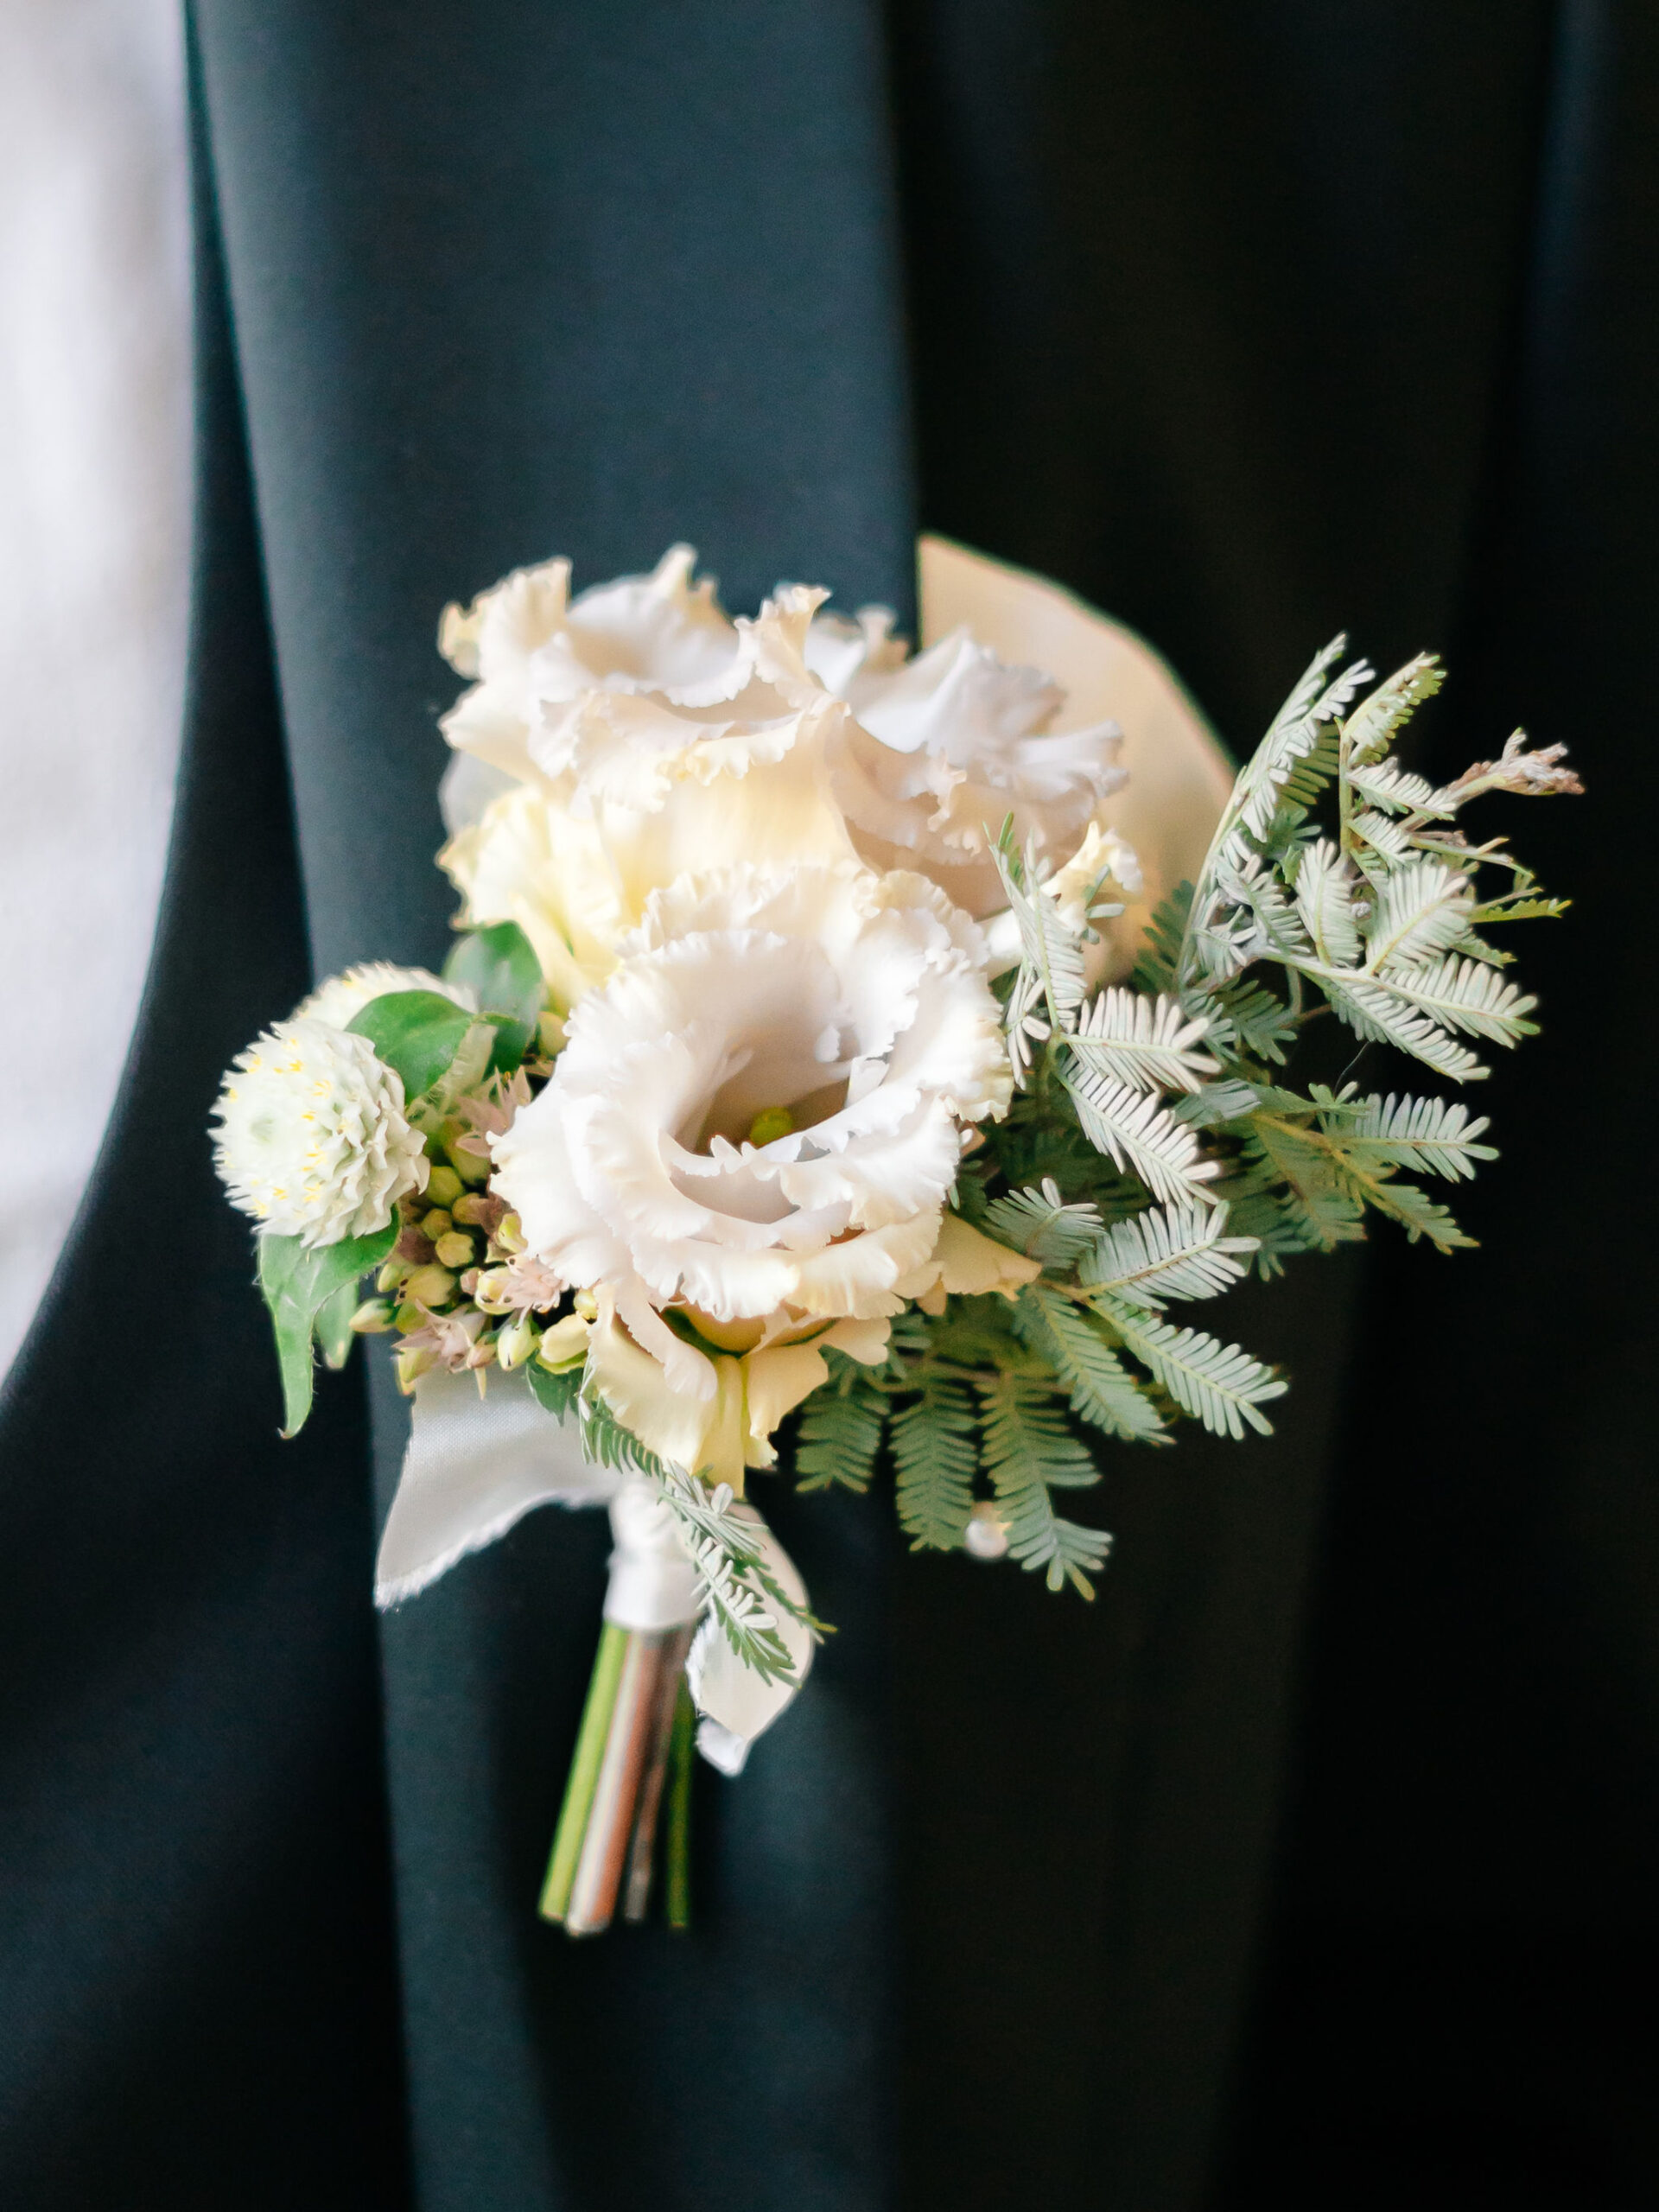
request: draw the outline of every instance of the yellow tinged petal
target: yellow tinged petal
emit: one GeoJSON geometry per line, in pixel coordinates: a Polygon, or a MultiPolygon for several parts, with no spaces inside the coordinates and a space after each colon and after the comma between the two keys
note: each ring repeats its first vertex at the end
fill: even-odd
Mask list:
{"type": "Polygon", "coordinates": [[[942,1311],[944,1294],[976,1295],[998,1292],[1012,1300],[1021,1287],[1041,1274],[1040,1263],[990,1239],[949,1211],[941,1223],[938,1241],[929,1259],[894,1286],[900,1295],[917,1301],[930,1313],[942,1311]]]}
{"type": "MultiPolygon", "coordinates": [[[[731,1413],[718,1387],[711,1398],[700,1400],[672,1390],[660,1363],[639,1347],[613,1313],[603,1313],[593,1328],[588,1359],[588,1378],[615,1416],[655,1456],[689,1471],[698,1471],[709,1461],[709,1433],[721,1421],[731,1427],[731,1413]]],[[[735,1369],[736,1362],[722,1357],[718,1369],[735,1369]]],[[[717,1384],[726,1379],[717,1372],[717,1384]]]]}
{"type": "Polygon", "coordinates": [[[769,1441],[772,1433],[785,1416],[828,1379],[829,1370],[817,1342],[810,1344],[774,1347],[748,1354],[742,1363],[747,1389],[747,1461],[753,1467],[771,1467],[777,1456],[769,1441]]]}
{"type": "Polygon", "coordinates": [[[552,1325],[542,1336],[537,1356],[543,1365],[554,1369],[585,1357],[588,1344],[591,1325],[580,1313],[570,1313],[552,1325]]]}

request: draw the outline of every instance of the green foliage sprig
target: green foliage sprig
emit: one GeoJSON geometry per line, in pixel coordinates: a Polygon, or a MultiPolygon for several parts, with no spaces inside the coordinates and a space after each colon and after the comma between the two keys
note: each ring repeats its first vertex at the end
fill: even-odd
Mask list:
{"type": "Polygon", "coordinates": [[[1421,655],[1380,684],[1363,661],[1340,670],[1341,638],[1314,659],[1238,779],[1199,874],[1160,907],[1129,983],[1088,994],[1086,948],[1105,909],[1090,904],[1082,924],[1063,910],[1034,852],[1018,853],[1005,826],[997,855],[1021,950],[1003,987],[1007,1035],[1019,1090],[1012,1111],[964,1163],[956,1198],[965,1218],[1043,1268],[1017,1298],[951,1298],[939,1315],[912,1313],[895,1324],[887,1363],[873,1372],[841,1359],[802,1414],[796,1465],[803,1487],[867,1488],[885,1450],[894,1465],[899,1515],[916,1549],[969,1547],[975,1518],[990,1520],[1020,1564],[1088,1594],[1110,1539],[1058,1512],[1056,1496],[1099,1480],[1076,1423],[1120,1441],[1165,1445],[1181,1415],[1235,1440],[1270,1427],[1262,1408],[1287,1389],[1285,1378],[1236,1345],[1170,1317],[1169,1308],[1222,1295],[1252,1269],[1274,1276],[1290,1255],[1359,1240],[1374,1212],[1447,1253],[1473,1242],[1414,1176],[1465,1181],[1496,1154],[1465,1104],[1434,1096],[1287,1081],[1305,1029],[1329,1013],[1364,1046],[1386,1046],[1459,1084],[1487,1075],[1478,1046],[1512,1046],[1534,1030],[1535,1001],[1505,976],[1513,957],[1484,932],[1564,912],[1498,837],[1471,844],[1459,823],[1467,804],[1494,791],[1541,797],[1581,790],[1559,746],[1533,751],[1517,731],[1499,756],[1437,786],[1392,757],[1404,725],[1443,681],[1437,661],[1421,655]]]}

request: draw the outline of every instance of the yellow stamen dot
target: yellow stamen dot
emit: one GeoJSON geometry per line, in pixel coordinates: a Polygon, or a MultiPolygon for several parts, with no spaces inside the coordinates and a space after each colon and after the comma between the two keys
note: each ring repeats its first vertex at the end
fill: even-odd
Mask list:
{"type": "Polygon", "coordinates": [[[754,1116],[748,1132],[748,1141],[758,1147],[763,1147],[793,1132],[795,1125],[791,1113],[787,1107],[775,1106],[763,1109],[754,1116]]]}

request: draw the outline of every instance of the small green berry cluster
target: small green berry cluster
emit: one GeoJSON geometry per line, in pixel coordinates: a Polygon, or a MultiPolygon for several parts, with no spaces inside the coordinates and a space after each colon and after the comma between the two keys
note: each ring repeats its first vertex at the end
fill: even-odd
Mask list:
{"type": "Polygon", "coordinates": [[[442,1362],[480,1370],[493,1365],[511,1373],[534,1357],[555,1372],[582,1363],[594,1307],[590,1294],[578,1293],[573,1301],[549,1287],[549,1303],[535,1309],[525,1300],[534,1293],[511,1271],[525,1249],[517,1217],[486,1187],[489,1161],[456,1139],[435,1136],[428,1141],[434,1160],[423,1193],[400,1205],[398,1240],[376,1277],[375,1294],[358,1307],[351,1324],[355,1333],[399,1335],[396,1364],[401,1389],[409,1392],[420,1375],[442,1362]]]}

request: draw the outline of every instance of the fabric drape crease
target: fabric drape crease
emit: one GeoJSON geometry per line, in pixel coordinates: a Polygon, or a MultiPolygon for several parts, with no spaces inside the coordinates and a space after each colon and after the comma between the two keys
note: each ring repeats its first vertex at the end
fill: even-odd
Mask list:
{"type": "Polygon", "coordinates": [[[1407,2202],[1613,2206],[1645,2200],[1636,2044],[1613,2036],[1546,2144],[1527,2085],[1567,2065],[1552,2011],[1624,1993],[1653,1967],[1651,1741],[1655,1513],[1641,1446],[1647,1212],[1573,1068],[1618,1028],[1624,980],[1586,972],[1612,915],[1635,942],[1645,683],[1632,648],[1652,585],[1651,274],[1659,40],[1633,10],[1565,4],[1377,0],[1348,11],[1065,0],[564,4],[196,0],[200,465],[194,677],[168,886],[146,1007],[99,1179],[3,1408],[5,1893],[0,1905],[0,2201],[38,2212],[86,2207],[853,2212],[1201,2212],[1407,2202]],[[1311,1262],[1229,1306],[1239,1337],[1294,1372],[1274,1440],[1102,1459],[1116,1554],[1092,1608],[962,1559],[905,1558],[885,1499],[798,1497],[769,1482],[764,1505],[838,1636],[739,1783],[699,1776],[696,1929],[570,1943],[533,1916],[605,1580],[602,1517],[544,1510],[376,1627],[369,1565],[406,1420],[385,1368],[326,1378],[303,1441],[277,1446],[276,1383],[242,1232],[213,1184],[205,1125],[220,1068],[316,974],[364,957],[442,958],[450,896],[433,866],[448,674],[432,642],[440,606],[557,550],[590,582],[693,541],[735,607],[798,575],[913,616],[911,546],[921,524],[1050,573],[1156,639],[1242,751],[1314,648],[1346,621],[1374,659],[1461,650],[1435,756],[1457,765],[1518,719],[1575,746],[1597,797],[1513,827],[1586,914],[1526,955],[1546,988],[1546,1039],[1491,1084],[1505,1155],[1476,1203],[1481,1254],[1311,1262]],[[1410,1389],[1434,1408],[1442,1451],[1400,1465],[1393,1411],[1410,1389]],[[1429,1334],[1468,1346],[1473,1381],[1419,1371],[1429,1334]],[[1545,2194],[1560,2142],[1602,2194],[1545,2194]]]}
{"type": "Polygon", "coordinates": [[[135,1043],[107,1141],[48,1299],[0,1400],[0,1481],[7,1525],[0,1630],[0,2200],[13,2207],[393,2205],[406,2202],[376,1649],[363,1592],[372,1560],[361,1387],[336,1389],[295,1446],[277,1442],[280,1402],[242,1228],[227,1212],[205,1141],[205,1118],[227,1057],[308,984],[304,913],[212,196],[198,147],[196,208],[197,498],[190,691],[160,926],[135,1043]]]}

